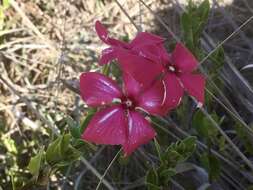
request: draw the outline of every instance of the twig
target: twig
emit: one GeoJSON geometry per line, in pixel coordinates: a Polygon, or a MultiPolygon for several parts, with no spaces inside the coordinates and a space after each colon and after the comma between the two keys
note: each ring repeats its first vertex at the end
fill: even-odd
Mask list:
{"type": "MultiPolygon", "coordinates": [[[[205,144],[198,140],[197,139],[197,143],[198,147],[206,150],[210,150],[212,154],[219,158],[221,160],[236,171],[239,171],[243,177],[244,175],[245,177],[244,172],[241,172],[240,167],[239,165],[238,167],[236,163],[233,163],[222,155],[216,151],[212,149],[209,149],[205,144]]],[[[159,117],[158,119],[166,124],[172,124],[175,130],[181,134],[186,137],[188,137],[191,135],[189,134],[183,130],[175,123],[171,120],[170,121],[171,123],[164,119],[159,117]]],[[[166,133],[175,138],[178,140],[180,140],[180,138],[176,136],[166,128],[159,124],[153,121],[151,122],[154,124],[166,133]]],[[[226,173],[226,175],[229,175],[229,173],[226,173]]],[[[231,176],[230,176],[231,178],[233,177],[231,176]]]]}
{"type": "Polygon", "coordinates": [[[24,22],[38,37],[42,40],[47,43],[50,48],[51,49],[55,51],[56,51],[55,47],[53,47],[52,43],[47,39],[45,37],[37,28],[30,20],[26,15],[24,12],[14,0],[10,0],[10,3],[13,8],[18,12],[24,21],[24,22]]]}
{"type": "MultiPolygon", "coordinates": [[[[10,85],[0,74],[0,79],[3,83],[4,84],[15,94],[19,97],[22,102],[24,102],[31,111],[32,112],[36,115],[35,116],[49,127],[55,135],[59,136],[60,134],[57,128],[50,122],[40,113],[32,106],[30,102],[27,98],[23,96],[10,85]]],[[[84,157],[81,157],[81,161],[85,164],[88,169],[92,171],[92,173],[100,179],[102,178],[100,174],[98,172],[84,157]]],[[[110,190],[114,190],[114,189],[106,179],[103,179],[101,182],[110,190]]]]}
{"type": "Polygon", "coordinates": [[[212,96],[215,100],[216,101],[225,108],[225,110],[240,122],[247,130],[250,134],[252,137],[253,133],[253,129],[251,128],[245,123],[237,112],[234,113],[234,111],[232,111],[224,104],[208,89],[206,87],[206,92],[212,96]]]}
{"type": "Polygon", "coordinates": [[[128,18],[133,25],[139,33],[139,31],[141,31],[139,27],[138,27],[130,16],[125,10],[122,6],[118,1],[119,0],[115,0],[116,3],[120,8],[123,12],[128,18]]]}
{"type": "MultiPolygon", "coordinates": [[[[88,170],[88,168],[84,170],[79,174],[79,175],[77,179],[76,178],[75,183],[74,190],[78,190],[79,185],[81,180],[83,176],[88,170]]],[[[89,161],[89,163],[92,164],[104,149],[105,147],[106,146],[102,146],[98,151],[97,150],[95,154],[89,161]]]]}
{"type": "Polygon", "coordinates": [[[121,149],[120,149],[111,161],[107,168],[106,169],[104,173],[100,179],[100,180],[96,188],[96,190],[98,190],[101,184],[104,179],[105,175],[106,175],[110,168],[117,158],[121,151],[121,149]]]}
{"type": "MultiPolygon", "coordinates": [[[[253,130],[242,120],[240,116],[225,97],[225,96],[217,86],[217,85],[212,82],[212,80],[210,80],[208,76],[204,71],[202,68],[202,73],[206,76],[209,81],[218,91],[227,101],[232,108],[233,108],[233,112],[224,104],[220,101],[217,101],[219,99],[211,93],[210,95],[227,111],[235,117],[250,133],[252,136],[253,134],[253,130]]],[[[152,9],[141,0],[138,1],[142,2],[145,6],[157,19],[165,28],[173,37],[178,43],[180,40],[165,23],[152,9]]],[[[253,16],[252,16],[245,22],[227,38],[220,44],[220,46],[222,45],[229,39],[238,32],[242,28],[248,23],[252,20],[253,16]]],[[[136,25],[129,15],[128,16],[129,20],[135,25],[136,25]]],[[[215,51],[220,47],[216,47],[213,51],[209,56],[215,51]]],[[[126,14],[127,14],[125,10],[121,7],[123,9],[122,11],[126,14]]],[[[202,62],[204,62],[206,60],[203,60],[200,62],[199,66],[201,63],[202,62]]],[[[210,92],[207,88],[205,89],[209,92],[210,92]]],[[[209,57],[207,55],[206,59],[209,57]]]]}
{"type": "Polygon", "coordinates": [[[138,0],[155,16],[155,17],[163,26],[169,33],[177,42],[180,42],[180,40],[173,32],[166,24],[161,17],[154,12],[143,0],[138,0]]]}
{"type": "Polygon", "coordinates": [[[36,108],[34,108],[28,99],[20,94],[16,89],[15,91],[15,87],[14,89],[11,84],[0,75],[0,79],[2,82],[4,84],[16,95],[18,96],[20,100],[24,102],[27,106],[36,116],[38,118],[48,126],[52,131],[55,135],[59,135],[60,134],[58,129],[50,122],[39,113],[36,108]]]}
{"type": "Polygon", "coordinates": [[[204,114],[209,120],[213,125],[214,126],[216,127],[221,134],[226,140],[234,150],[248,166],[253,172],[253,164],[251,162],[240,150],[226,134],[220,127],[216,122],[204,108],[201,108],[201,110],[204,114]]]}
{"type": "Polygon", "coordinates": [[[116,190],[110,185],[111,184],[106,181],[108,180],[105,180],[103,176],[90,164],[87,160],[82,157],[81,160],[86,166],[88,169],[92,171],[92,173],[98,177],[98,179],[100,179],[103,184],[110,190],[116,190]]]}
{"type": "MultiPolygon", "coordinates": [[[[236,166],[236,165],[216,151],[212,149],[211,150],[212,154],[213,154],[226,163],[231,167],[235,169],[237,172],[239,169],[240,168],[236,166]]],[[[168,128],[165,128],[157,123],[154,123],[152,120],[152,124],[153,123],[162,130],[174,138],[178,140],[180,140],[180,138],[178,137],[167,129],[168,128]]],[[[191,136],[186,132],[184,131],[173,122],[171,123],[177,131],[181,134],[186,137],[187,137],[191,136]]],[[[207,150],[208,149],[206,145],[200,141],[198,140],[197,139],[197,144],[201,147],[207,150]]],[[[171,124],[166,120],[164,119],[159,117],[158,119],[163,122],[167,124],[167,125],[171,124]]]]}
{"type": "Polygon", "coordinates": [[[233,32],[225,39],[220,43],[210,52],[209,52],[207,56],[200,61],[199,66],[203,63],[218,49],[223,45],[232,37],[235,35],[245,26],[253,19],[253,16],[250,17],[233,32]]]}

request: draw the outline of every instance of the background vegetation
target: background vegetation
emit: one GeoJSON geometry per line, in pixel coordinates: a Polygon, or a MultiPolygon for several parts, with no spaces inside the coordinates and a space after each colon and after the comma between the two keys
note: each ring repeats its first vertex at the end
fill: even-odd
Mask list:
{"type": "MultiPolygon", "coordinates": [[[[120,189],[184,189],[188,190],[217,189],[253,189],[253,139],[253,78],[252,74],[253,62],[253,2],[249,0],[220,1],[215,0],[187,3],[176,0],[118,1],[100,0],[49,0],[2,0],[0,10],[0,189],[26,190],[39,189],[120,189]],[[140,148],[130,158],[124,158],[119,151],[119,147],[91,145],[80,140],[80,135],[95,111],[87,108],[78,96],[78,78],[81,72],[100,69],[97,62],[100,52],[105,47],[94,32],[94,20],[100,20],[106,25],[113,36],[125,40],[132,39],[139,30],[145,30],[166,37],[166,46],[170,51],[178,40],[182,40],[200,60],[200,69],[208,78],[206,89],[206,103],[203,109],[198,109],[192,98],[185,98],[180,108],[170,113],[164,118],[152,118],[153,125],[158,133],[156,140],[140,148]]],[[[119,70],[114,63],[110,67],[102,68],[113,76],[117,78],[119,70]]]]}

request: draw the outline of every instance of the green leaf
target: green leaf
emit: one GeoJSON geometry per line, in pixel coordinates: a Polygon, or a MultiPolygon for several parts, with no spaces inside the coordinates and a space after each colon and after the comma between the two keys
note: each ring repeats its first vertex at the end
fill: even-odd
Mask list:
{"type": "Polygon", "coordinates": [[[191,50],[193,50],[194,46],[194,39],[192,27],[192,20],[189,14],[185,12],[186,13],[183,13],[180,20],[181,22],[181,27],[183,31],[184,35],[184,39],[187,47],[191,50]]]}
{"type": "Polygon", "coordinates": [[[10,0],[3,0],[3,8],[5,9],[9,8],[10,4],[10,0]]]}
{"type": "Polygon", "coordinates": [[[62,158],[61,155],[61,147],[60,143],[61,145],[62,136],[59,137],[54,141],[50,144],[46,151],[46,159],[49,164],[52,164],[56,162],[62,158]]]}
{"type": "Polygon", "coordinates": [[[187,138],[182,141],[183,143],[184,145],[185,143],[185,149],[184,151],[192,153],[194,152],[196,148],[196,144],[197,138],[193,136],[191,136],[187,138]]]}
{"type": "Polygon", "coordinates": [[[163,170],[160,174],[160,176],[168,178],[170,178],[175,175],[176,175],[176,171],[174,169],[170,168],[163,170]]]}
{"type": "Polygon", "coordinates": [[[174,167],[178,164],[186,160],[192,155],[196,148],[196,137],[192,137],[192,136],[181,141],[177,141],[177,142],[172,144],[167,148],[165,152],[162,156],[163,160],[163,162],[167,163],[167,167],[174,167]]]}
{"type": "Polygon", "coordinates": [[[33,174],[35,177],[36,182],[39,175],[40,170],[43,160],[44,155],[45,151],[44,153],[44,148],[40,150],[36,156],[32,157],[29,163],[28,168],[31,174],[33,174]]]}
{"type": "Polygon", "coordinates": [[[187,8],[186,6],[186,11],[181,15],[180,20],[181,26],[183,33],[183,38],[186,45],[192,52],[193,54],[199,58],[200,55],[201,57],[202,52],[200,46],[200,37],[204,29],[205,25],[207,22],[210,9],[210,5],[208,0],[204,0],[199,6],[191,1],[189,1],[187,8]]]}
{"type": "Polygon", "coordinates": [[[7,138],[3,138],[1,139],[4,145],[8,151],[9,152],[15,154],[19,153],[18,152],[15,142],[12,138],[8,137],[7,138]]]}
{"type": "Polygon", "coordinates": [[[253,155],[253,145],[250,135],[248,135],[248,134],[245,130],[243,125],[239,123],[236,123],[235,128],[237,136],[241,139],[244,146],[246,150],[249,154],[253,155]]]}
{"type": "Polygon", "coordinates": [[[64,160],[71,162],[77,160],[80,156],[81,154],[79,150],[78,152],[78,150],[74,148],[70,145],[65,155],[64,156],[64,160]]]}
{"type": "Polygon", "coordinates": [[[209,74],[214,75],[215,75],[219,72],[216,72],[224,65],[225,59],[225,55],[223,47],[219,47],[216,51],[212,53],[212,54],[209,58],[211,61],[212,62],[211,66],[209,70],[209,74]]]}
{"type": "Polygon", "coordinates": [[[153,184],[147,183],[148,189],[149,190],[161,190],[163,189],[158,186],[153,184]]]}
{"type": "Polygon", "coordinates": [[[80,127],[77,122],[72,119],[71,117],[67,117],[66,120],[69,127],[70,132],[73,137],[78,139],[82,136],[81,135],[80,127]]]}
{"type": "Polygon", "coordinates": [[[158,171],[159,171],[159,180],[161,184],[160,185],[160,186],[167,187],[171,179],[171,176],[172,178],[175,174],[176,176],[176,172],[174,168],[166,168],[165,166],[161,166],[158,171]]]}
{"type": "Polygon", "coordinates": [[[220,136],[218,140],[219,148],[219,149],[221,152],[225,150],[226,140],[223,136],[220,136]]]}
{"type": "Polygon", "coordinates": [[[211,178],[211,180],[219,179],[217,178],[220,176],[221,170],[220,161],[213,155],[209,155],[209,174],[211,178]]]}
{"type": "Polygon", "coordinates": [[[12,190],[16,190],[16,186],[13,172],[11,172],[10,176],[11,174],[11,178],[12,190]]]}
{"type": "Polygon", "coordinates": [[[104,65],[102,69],[102,73],[107,76],[109,75],[110,71],[110,64],[105,64],[107,65],[104,65]]]}
{"type": "Polygon", "coordinates": [[[85,129],[88,125],[90,121],[96,112],[96,109],[93,108],[91,109],[87,112],[87,116],[85,118],[81,123],[80,128],[80,134],[82,134],[83,133],[85,129]]]}
{"type": "Polygon", "coordinates": [[[214,155],[205,153],[200,157],[202,158],[200,158],[203,165],[207,170],[209,174],[209,178],[211,181],[214,180],[218,179],[221,173],[221,166],[220,162],[214,155]]]}
{"type": "Polygon", "coordinates": [[[122,74],[121,70],[119,66],[116,62],[117,61],[112,61],[111,64],[111,73],[116,79],[120,78],[122,74]]]}
{"type": "Polygon", "coordinates": [[[81,153],[70,144],[71,136],[70,134],[66,134],[61,136],[60,136],[53,142],[49,146],[46,152],[46,161],[51,165],[58,165],[56,164],[62,165],[66,165],[65,161],[66,162],[68,162],[68,164],[73,161],[79,158],[81,153]]]}
{"type": "Polygon", "coordinates": [[[46,159],[48,163],[53,164],[59,161],[64,158],[65,155],[68,150],[70,141],[70,134],[69,134],[58,137],[51,145],[50,144],[46,152],[46,159]]]}
{"type": "Polygon", "coordinates": [[[60,152],[60,153],[62,157],[66,154],[70,147],[69,144],[70,144],[70,140],[71,136],[70,134],[65,134],[67,135],[63,135],[60,143],[60,149],[61,147],[60,152]]]}
{"type": "Polygon", "coordinates": [[[156,139],[155,137],[154,142],[155,146],[158,156],[160,160],[161,161],[162,161],[161,152],[161,148],[157,140],[156,139]]]}
{"type": "Polygon", "coordinates": [[[127,42],[131,41],[130,40],[129,35],[127,34],[121,37],[122,41],[127,42]]]}
{"type": "Polygon", "coordinates": [[[202,22],[206,23],[207,21],[210,10],[210,5],[209,0],[204,0],[199,6],[197,12],[198,10],[198,14],[202,21],[202,22]]]}
{"type": "Polygon", "coordinates": [[[160,189],[159,184],[159,179],[156,169],[152,167],[147,173],[146,178],[146,183],[148,187],[149,190],[158,190],[160,189]]]}
{"type": "Polygon", "coordinates": [[[121,163],[119,164],[125,166],[129,164],[130,160],[130,157],[127,157],[122,154],[122,156],[121,154],[118,158],[118,162],[121,163]]]}
{"type": "MultiPolygon", "coordinates": [[[[198,111],[194,113],[192,125],[194,129],[195,128],[199,136],[206,139],[210,139],[216,137],[218,135],[218,131],[210,122],[208,118],[206,118],[204,114],[199,110],[198,111]]],[[[211,115],[214,120],[219,123],[219,118],[216,113],[212,113],[211,115]]]]}

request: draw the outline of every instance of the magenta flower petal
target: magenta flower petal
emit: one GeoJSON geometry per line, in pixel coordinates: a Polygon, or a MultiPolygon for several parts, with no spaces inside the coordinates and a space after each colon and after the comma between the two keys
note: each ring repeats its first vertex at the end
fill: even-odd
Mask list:
{"type": "Polygon", "coordinates": [[[128,46],[128,44],[124,42],[114,39],[109,37],[107,29],[104,27],[100,21],[96,21],[95,25],[95,29],[100,39],[105,43],[109,45],[116,46],[128,46]]]}
{"type": "Polygon", "coordinates": [[[161,75],[163,70],[163,66],[161,64],[153,62],[140,56],[132,54],[125,50],[121,49],[122,50],[117,50],[117,54],[118,60],[122,70],[127,73],[131,75],[135,80],[140,83],[141,87],[145,88],[145,87],[149,86],[153,82],[155,78],[159,77],[159,75],[161,75]]]}
{"type": "Polygon", "coordinates": [[[123,73],[123,87],[124,91],[127,96],[136,97],[138,97],[141,89],[140,84],[130,75],[126,73],[123,73]]]}
{"type": "Polygon", "coordinates": [[[139,113],[134,111],[130,111],[129,113],[128,120],[128,134],[126,142],[123,145],[123,149],[125,153],[125,155],[129,155],[137,148],[141,145],[144,144],[148,143],[149,141],[155,137],[156,133],[147,120],[139,113]]]}
{"type": "Polygon", "coordinates": [[[138,107],[140,107],[145,110],[149,113],[152,114],[161,115],[165,115],[168,111],[168,109],[164,109],[165,107],[163,106],[164,104],[166,92],[164,83],[160,80],[157,80],[154,85],[153,85],[142,93],[142,94],[137,97],[138,101],[138,107]]]}
{"type": "Polygon", "coordinates": [[[150,59],[152,61],[157,62],[159,63],[161,59],[160,54],[160,50],[156,45],[152,45],[148,44],[150,45],[136,46],[131,49],[136,55],[141,56],[147,59],[150,59]]]}
{"type": "Polygon", "coordinates": [[[127,135],[127,121],[123,108],[119,106],[114,105],[114,106],[107,108],[104,109],[96,113],[93,117],[82,135],[82,139],[91,142],[98,144],[107,144],[114,145],[125,144],[127,135]]]}
{"type": "Polygon", "coordinates": [[[154,45],[152,44],[146,45],[133,47],[132,50],[135,54],[143,57],[152,61],[156,63],[163,64],[167,63],[169,61],[169,57],[166,50],[163,46],[163,44],[154,45]]]}
{"type": "Polygon", "coordinates": [[[83,73],[80,77],[80,91],[82,99],[90,106],[97,106],[106,104],[111,103],[115,98],[119,98],[123,95],[115,82],[109,78],[99,73],[95,72],[89,72],[87,73],[83,73]]]}
{"type": "Polygon", "coordinates": [[[165,106],[170,109],[172,109],[178,106],[180,102],[184,92],[183,88],[178,78],[175,74],[169,73],[165,75],[164,80],[166,91],[165,102],[165,106]]]}
{"type": "Polygon", "coordinates": [[[95,29],[100,39],[105,43],[110,45],[110,43],[108,41],[109,38],[107,29],[102,25],[100,21],[96,21],[95,24],[95,29]]]}
{"type": "Polygon", "coordinates": [[[159,53],[161,58],[161,62],[164,66],[169,62],[171,62],[171,57],[168,53],[164,46],[162,44],[159,46],[163,46],[158,49],[160,49],[159,53]]]}
{"type": "Polygon", "coordinates": [[[159,36],[145,32],[140,32],[132,42],[130,42],[129,46],[131,49],[133,51],[138,55],[142,56],[155,62],[162,63],[167,62],[168,60],[168,55],[166,50],[163,45],[164,39],[159,36]]]}
{"type": "Polygon", "coordinates": [[[106,64],[115,59],[116,58],[114,48],[110,48],[112,47],[108,48],[107,48],[102,51],[102,56],[100,57],[99,64],[102,65],[106,64]]]}
{"type": "Polygon", "coordinates": [[[196,69],[198,61],[196,59],[193,55],[183,44],[179,43],[178,42],[172,54],[172,58],[171,59],[173,65],[174,63],[178,70],[184,73],[185,72],[191,72],[195,69],[196,69]]]}
{"type": "Polygon", "coordinates": [[[205,83],[205,79],[203,75],[199,74],[182,74],[180,77],[181,80],[183,84],[184,88],[191,96],[195,97],[198,102],[202,104],[204,103],[204,99],[205,83]]]}
{"type": "Polygon", "coordinates": [[[138,33],[136,37],[131,41],[129,47],[130,45],[130,49],[131,48],[138,46],[141,46],[151,44],[149,45],[153,44],[162,43],[164,40],[165,39],[161,37],[150,33],[145,32],[141,32],[139,33],[138,33]]]}

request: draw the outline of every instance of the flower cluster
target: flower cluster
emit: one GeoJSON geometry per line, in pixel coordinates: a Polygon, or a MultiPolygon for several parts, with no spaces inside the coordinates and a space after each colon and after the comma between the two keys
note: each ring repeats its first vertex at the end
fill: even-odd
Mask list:
{"type": "Polygon", "coordinates": [[[91,72],[83,73],[80,77],[80,91],[82,99],[91,107],[100,107],[99,111],[94,115],[84,132],[82,138],[87,141],[99,144],[122,145],[125,155],[129,155],[139,146],[148,142],[155,137],[156,134],[149,121],[145,117],[145,115],[158,115],[162,116],[178,106],[185,91],[202,105],[204,101],[204,94],[205,78],[200,74],[196,72],[198,62],[189,50],[182,44],[178,43],[172,53],[168,53],[163,45],[164,39],[156,35],[145,32],[140,32],[131,42],[127,43],[110,37],[105,27],[97,20],[95,26],[96,32],[101,40],[110,47],[103,50],[99,61],[100,65],[108,64],[113,60],[117,60],[122,72],[122,90],[115,81],[104,75],[97,72],[91,72]]]}

